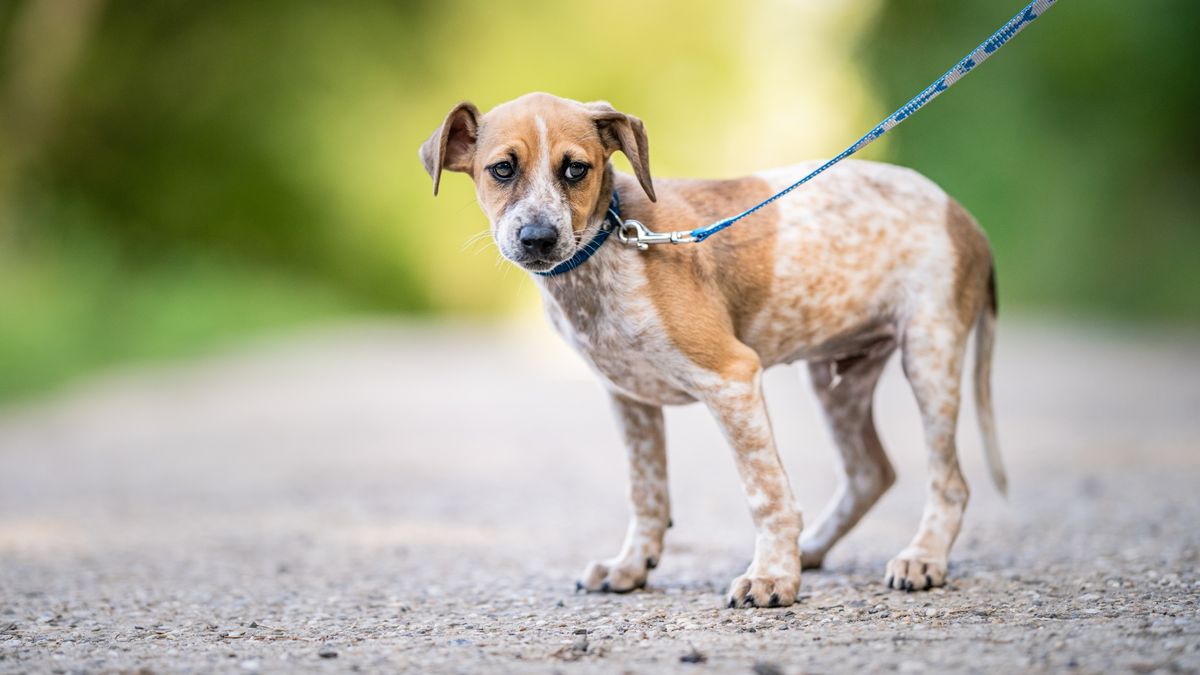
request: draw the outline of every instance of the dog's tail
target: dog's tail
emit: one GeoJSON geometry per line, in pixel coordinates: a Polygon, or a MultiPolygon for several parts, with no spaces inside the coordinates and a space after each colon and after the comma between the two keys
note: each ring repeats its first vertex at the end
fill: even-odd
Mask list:
{"type": "Polygon", "coordinates": [[[1007,495],[1007,479],[999,448],[992,405],[991,372],[997,312],[997,303],[995,271],[994,265],[989,273],[985,306],[981,311],[976,324],[976,350],[974,379],[976,408],[985,455],[992,480],[1001,494],[1007,495]]]}

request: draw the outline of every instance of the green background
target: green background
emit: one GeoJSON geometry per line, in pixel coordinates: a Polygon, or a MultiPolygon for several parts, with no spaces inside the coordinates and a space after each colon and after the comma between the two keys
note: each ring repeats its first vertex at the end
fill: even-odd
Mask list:
{"type": "MultiPolygon", "coordinates": [[[[469,98],[485,109],[533,89],[584,100],[604,99],[646,121],[656,175],[727,176],[834,154],[939,75],[1019,9],[1018,4],[988,1],[856,2],[389,2],[18,0],[0,6],[0,398],[40,392],[108,363],[189,355],[252,334],[352,316],[507,315],[537,302],[525,275],[501,263],[486,239],[470,239],[487,228],[467,177],[449,174],[436,201],[415,151],[456,101],[469,98]]],[[[973,75],[863,154],[914,167],[943,185],[980,219],[996,247],[1002,306],[1030,314],[1104,316],[1130,322],[1195,325],[1200,319],[1199,147],[1193,121],[1200,4],[1178,1],[1064,0],[973,75]]]]}

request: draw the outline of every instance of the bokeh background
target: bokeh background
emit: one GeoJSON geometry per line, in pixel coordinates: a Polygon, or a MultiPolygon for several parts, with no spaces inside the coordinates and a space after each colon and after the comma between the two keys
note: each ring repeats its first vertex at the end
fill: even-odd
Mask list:
{"type": "MultiPolygon", "coordinates": [[[[612,103],[646,121],[657,176],[731,176],[837,153],[981,42],[1027,0],[609,0],[605,2],[438,0],[0,0],[0,672],[550,672],[768,672],[922,672],[1200,672],[1200,283],[1200,151],[1194,118],[1200,59],[1200,3],[1177,0],[1064,0],[969,78],[862,154],[914,167],[940,183],[977,215],[996,247],[1001,303],[994,400],[1011,492],[1006,500],[988,484],[972,406],[965,406],[957,441],[972,500],[951,559],[953,588],[928,594],[881,594],[882,570],[915,530],[927,486],[921,420],[897,359],[887,367],[872,406],[898,482],[815,573],[805,573],[802,601],[787,612],[715,612],[729,581],[746,569],[755,536],[733,459],[713,418],[698,404],[666,412],[674,525],[647,591],[626,595],[572,593],[585,562],[613,555],[627,523],[625,454],[596,378],[543,321],[533,281],[497,257],[467,177],[448,173],[436,200],[416,149],[460,99],[485,109],[532,90],[612,103]],[[705,667],[679,661],[696,650],[710,659],[705,667]]],[[[763,381],[781,457],[808,525],[838,488],[836,453],[802,369],[773,368],[763,381]]]]}
{"type": "MultiPolygon", "coordinates": [[[[694,2],[401,2],[9,0],[0,4],[0,400],[38,395],[103,366],[199,354],[246,337],[363,315],[504,317],[535,310],[536,292],[523,274],[499,264],[488,242],[467,242],[487,227],[466,177],[449,175],[437,200],[415,154],[418,146],[456,101],[469,98],[485,109],[530,90],[542,90],[581,100],[606,99],[646,120],[656,175],[726,176],[834,154],[946,69],[1017,9],[991,0],[694,2]]],[[[1200,320],[1199,142],[1194,121],[1200,5],[1182,0],[1066,0],[981,70],[863,155],[909,165],[937,180],[978,216],[995,244],[1004,310],[1051,316],[1097,316],[1142,324],[1195,326],[1200,320]]]]}

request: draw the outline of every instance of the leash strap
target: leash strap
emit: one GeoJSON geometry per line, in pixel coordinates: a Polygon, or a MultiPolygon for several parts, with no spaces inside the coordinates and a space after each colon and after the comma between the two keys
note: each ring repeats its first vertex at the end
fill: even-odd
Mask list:
{"type": "Polygon", "coordinates": [[[630,220],[622,224],[618,231],[621,240],[644,250],[647,244],[670,243],[699,243],[718,232],[751,215],[794,190],[866,146],[900,124],[965,76],[1003,46],[1013,37],[1055,4],[1056,0],[1034,0],[978,47],[938,79],[849,147],[807,175],[760,203],[736,215],[693,230],[667,233],[651,233],[640,223],[630,220]]]}

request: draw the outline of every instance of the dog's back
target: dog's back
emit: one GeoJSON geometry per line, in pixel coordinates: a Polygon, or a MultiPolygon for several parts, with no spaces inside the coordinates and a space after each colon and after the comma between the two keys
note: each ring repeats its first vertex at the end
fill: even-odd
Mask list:
{"type": "MultiPolygon", "coordinates": [[[[811,189],[800,189],[696,247],[659,247],[643,253],[648,287],[656,289],[660,313],[679,316],[681,325],[694,332],[700,320],[728,323],[739,340],[757,351],[764,366],[801,359],[828,359],[854,352],[911,315],[918,305],[940,305],[968,326],[976,319],[984,301],[993,260],[985,236],[967,212],[932,181],[909,169],[883,163],[848,160],[818,178],[811,189]]],[[[738,179],[719,181],[657,179],[658,202],[651,203],[635,191],[628,200],[631,216],[651,222],[660,230],[690,229],[733,214],[810,172],[818,163],[803,163],[738,179]]]]}

